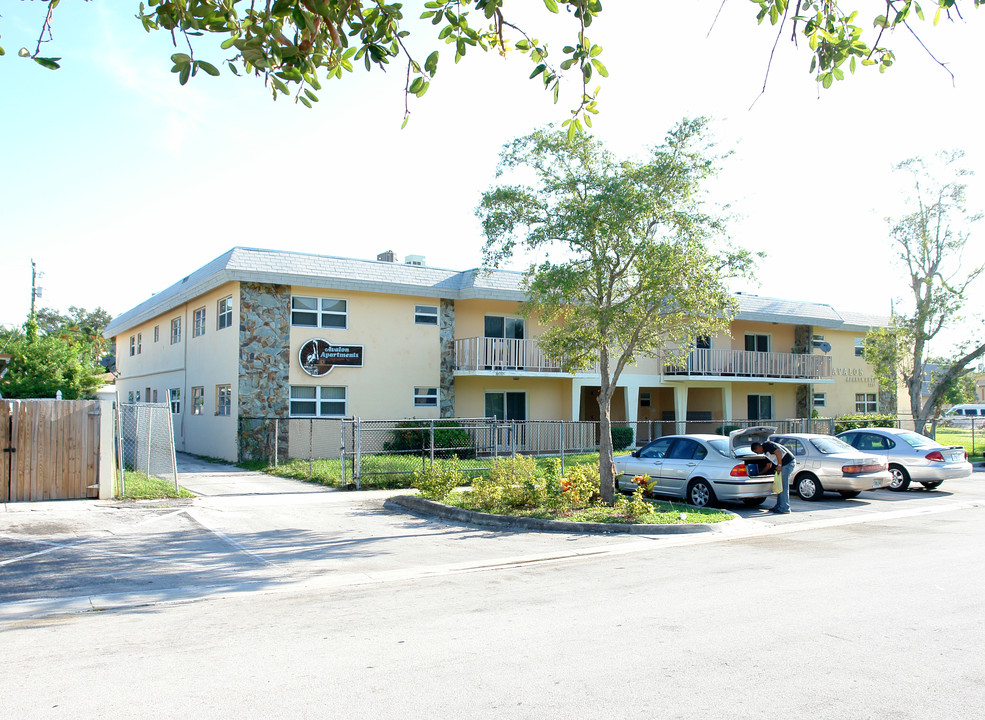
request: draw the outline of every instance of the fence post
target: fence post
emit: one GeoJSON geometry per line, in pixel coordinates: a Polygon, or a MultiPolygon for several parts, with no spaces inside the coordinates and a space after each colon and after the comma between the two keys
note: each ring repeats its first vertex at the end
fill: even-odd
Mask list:
{"type": "Polygon", "coordinates": [[[309,421],[309,459],[308,478],[310,479],[313,475],[313,424],[314,420],[312,417],[309,421]]]}
{"type": "Polygon", "coordinates": [[[355,417],[354,460],[354,478],[357,490],[361,490],[361,421],[359,417],[355,417]]]}
{"type": "Polygon", "coordinates": [[[148,407],[147,440],[147,458],[145,472],[149,477],[151,474],[151,456],[152,442],[153,414],[148,407]]]}
{"type": "Polygon", "coordinates": [[[278,455],[279,435],[279,418],[274,418],[274,435],[273,448],[274,452],[273,463],[274,467],[278,467],[279,453],[278,455]]]}
{"type": "Polygon", "coordinates": [[[125,458],[123,440],[123,431],[124,433],[122,414],[122,409],[118,393],[117,394],[115,403],[116,407],[117,430],[118,461],[120,485],[119,491],[121,498],[125,493],[125,458]]]}
{"type": "Polygon", "coordinates": [[[430,465],[433,469],[435,457],[435,422],[432,418],[429,422],[430,446],[430,465]]]}
{"type": "Polygon", "coordinates": [[[559,421],[559,444],[561,464],[561,474],[563,478],[565,474],[565,457],[564,453],[565,443],[565,432],[564,421],[559,421]]]}
{"type": "Polygon", "coordinates": [[[346,484],[345,479],[346,475],[345,452],[345,429],[347,420],[344,417],[340,422],[340,456],[341,478],[343,488],[346,484]]]}
{"type": "Polygon", "coordinates": [[[511,450],[511,456],[514,460],[516,456],[517,446],[517,425],[515,420],[510,421],[511,450]]]}

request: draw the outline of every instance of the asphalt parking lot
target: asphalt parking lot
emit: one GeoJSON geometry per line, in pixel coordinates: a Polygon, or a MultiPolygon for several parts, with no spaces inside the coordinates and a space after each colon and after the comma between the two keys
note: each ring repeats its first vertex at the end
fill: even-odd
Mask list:
{"type": "Polygon", "coordinates": [[[792,497],[792,514],[778,517],[761,508],[729,507],[740,517],[705,534],[640,536],[568,534],[477,528],[423,518],[383,508],[386,498],[400,491],[345,492],[179,456],[180,483],[197,495],[196,499],[162,502],[126,502],[70,501],[0,505],[0,621],[53,613],[76,612],[191,600],[247,592],[289,592],[316,585],[339,593],[354,585],[446,573],[476,571],[522,563],[572,560],[581,556],[646,551],[661,545],[724,541],[733,538],[939,512],[985,504],[985,473],[979,467],[970,479],[950,481],[934,491],[915,489],[902,493],[875,491],[847,501],[834,494],[811,504],[792,497]]]}

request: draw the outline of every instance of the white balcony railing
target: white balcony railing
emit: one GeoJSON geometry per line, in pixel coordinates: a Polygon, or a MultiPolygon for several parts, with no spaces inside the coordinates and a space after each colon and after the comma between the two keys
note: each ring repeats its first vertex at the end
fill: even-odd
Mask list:
{"type": "MultiPolygon", "coordinates": [[[[830,356],[786,353],[755,352],[726,349],[695,349],[681,364],[665,363],[664,374],[671,376],[704,376],[741,378],[766,378],[817,380],[832,378],[832,365],[830,356]]],[[[564,372],[559,361],[546,355],[534,340],[473,337],[455,339],[455,370],[460,372],[501,371],[556,373],[564,372]]],[[[588,372],[598,372],[596,365],[588,372]]]]}
{"type": "Polygon", "coordinates": [[[727,349],[695,349],[688,356],[685,362],[679,364],[669,363],[665,365],[665,374],[672,375],[737,377],[819,380],[832,378],[832,362],[830,357],[824,355],[743,351],[727,349]]]}
{"type": "Polygon", "coordinates": [[[455,371],[514,371],[537,372],[563,372],[559,361],[548,357],[540,348],[535,340],[480,337],[455,339],[455,371]]]}

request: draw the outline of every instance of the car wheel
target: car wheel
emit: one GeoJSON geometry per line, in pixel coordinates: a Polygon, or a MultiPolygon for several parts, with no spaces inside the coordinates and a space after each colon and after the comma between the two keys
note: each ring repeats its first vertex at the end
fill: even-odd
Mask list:
{"type": "Polygon", "coordinates": [[[839,491],[839,493],[842,497],[846,499],[850,499],[858,497],[861,493],[861,491],[839,491]]]}
{"type": "Polygon", "coordinates": [[[910,480],[908,473],[902,466],[892,464],[889,468],[892,477],[889,487],[890,490],[899,492],[907,490],[909,486],[910,480]]]}
{"type": "Polygon", "coordinates": [[[759,506],[763,504],[766,498],[746,498],[742,500],[743,505],[750,507],[755,507],[759,506]]]}
{"type": "Polygon", "coordinates": [[[823,488],[817,477],[811,474],[803,474],[797,478],[795,485],[797,494],[803,499],[809,501],[815,501],[820,500],[823,496],[823,488]]]}
{"type": "Polygon", "coordinates": [[[931,490],[935,489],[941,485],[943,481],[934,481],[930,482],[925,482],[921,483],[927,490],[931,490]]]}
{"type": "Polygon", "coordinates": [[[687,501],[691,504],[697,507],[707,507],[711,505],[715,502],[715,494],[709,482],[702,479],[698,479],[691,482],[688,488],[687,495],[687,501]]]}

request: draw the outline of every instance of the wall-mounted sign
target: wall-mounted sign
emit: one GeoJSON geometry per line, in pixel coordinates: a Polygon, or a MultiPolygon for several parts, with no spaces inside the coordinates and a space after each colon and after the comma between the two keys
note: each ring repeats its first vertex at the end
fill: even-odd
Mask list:
{"type": "Polygon", "coordinates": [[[336,366],[349,367],[363,367],[363,345],[334,345],[323,339],[312,339],[302,345],[299,352],[299,361],[303,371],[314,377],[320,377],[326,375],[336,366]]]}

